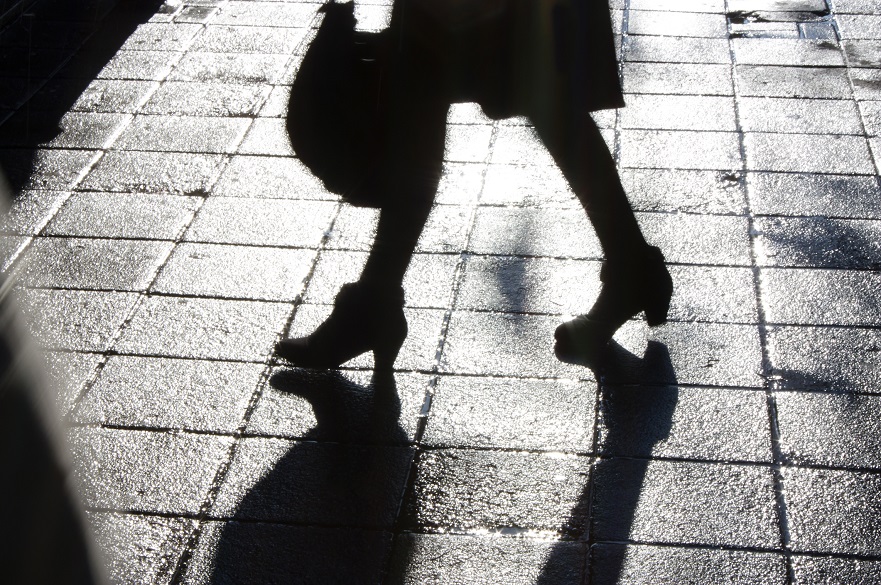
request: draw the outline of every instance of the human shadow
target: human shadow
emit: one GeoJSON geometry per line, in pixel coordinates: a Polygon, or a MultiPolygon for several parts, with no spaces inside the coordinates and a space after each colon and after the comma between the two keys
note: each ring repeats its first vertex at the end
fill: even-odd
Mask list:
{"type": "Polygon", "coordinates": [[[65,132],[62,119],[138,26],[148,21],[162,6],[164,0],[37,0],[28,7],[27,15],[13,22],[0,33],[0,87],[0,109],[16,110],[0,127],[0,167],[5,171],[13,196],[29,186],[32,173],[38,164],[39,147],[49,145],[65,132]]]}
{"type": "Polygon", "coordinates": [[[293,369],[276,372],[269,381],[273,389],[305,398],[313,408],[316,425],[298,441],[253,437],[241,440],[217,502],[218,516],[229,520],[209,523],[202,536],[204,553],[191,563],[190,572],[196,581],[215,584],[322,583],[379,583],[392,540],[391,531],[399,507],[413,453],[406,434],[398,421],[401,408],[393,375],[376,373],[368,386],[357,385],[338,372],[293,369]],[[261,465],[270,469],[252,486],[249,480],[261,465]]]}
{"type": "MultiPolygon", "coordinates": [[[[649,341],[643,356],[638,357],[612,341],[606,352],[585,365],[591,368],[598,382],[600,395],[596,452],[599,458],[573,512],[564,525],[585,527],[579,539],[588,543],[590,548],[586,570],[591,584],[613,584],[619,581],[625,561],[626,545],[633,527],[642,489],[654,447],[669,435],[678,398],[677,380],[667,346],[657,341],[649,341]]],[[[563,570],[572,558],[572,543],[564,541],[554,547],[537,582],[541,585],[557,585],[571,582],[574,572],[563,570]]]]}

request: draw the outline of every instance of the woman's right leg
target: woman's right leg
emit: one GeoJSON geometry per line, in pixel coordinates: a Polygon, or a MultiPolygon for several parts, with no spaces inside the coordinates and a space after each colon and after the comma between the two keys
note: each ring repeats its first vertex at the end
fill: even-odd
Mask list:
{"type": "Polygon", "coordinates": [[[607,344],[619,326],[643,310],[650,325],[656,325],[665,321],[672,291],[672,283],[660,250],[647,244],[641,232],[620,180],[614,160],[599,130],[589,114],[558,104],[558,108],[536,112],[532,117],[537,131],[575,192],[598,236],[605,259],[600,275],[603,285],[599,297],[589,312],[561,325],[555,333],[557,354],[563,356],[589,359],[595,357],[607,344]]]}

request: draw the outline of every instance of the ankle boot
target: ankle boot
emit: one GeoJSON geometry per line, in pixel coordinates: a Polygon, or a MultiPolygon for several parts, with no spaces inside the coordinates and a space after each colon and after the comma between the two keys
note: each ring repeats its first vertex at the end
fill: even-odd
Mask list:
{"type": "Polygon", "coordinates": [[[603,284],[599,297],[589,312],[558,326],[555,332],[555,352],[560,356],[583,358],[594,357],[605,348],[615,333],[627,320],[644,311],[647,323],[652,327],[666,323],[673,287],[670,275],[666,268],[663,255],[657,247],[648,247],[644,253],[624,261],[604,262],[600,274],[600,279],[603,284]]]}
{"type": "Polygon", "coordinates": [[[387,291],[372,289],[360,282],[344,284],[335,300],[334,308],[331,314],[313,333],[306,337],[281,340],[276,346],[276,354],[296,366],[323,369],[335,367],[361,354],[373,350],[376,371],[390,371],[407,334],[407,324],[403,313],[404,293],[400,287],[387,291]]]}

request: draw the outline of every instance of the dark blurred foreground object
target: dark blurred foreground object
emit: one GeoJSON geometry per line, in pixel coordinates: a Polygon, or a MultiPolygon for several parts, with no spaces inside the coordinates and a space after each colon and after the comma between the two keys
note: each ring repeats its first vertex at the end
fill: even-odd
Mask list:
{"type": "MultiPolygon", "coordinates": [[[[0,572],[0,581],[6,584],[89,585],[104,583],[78,496],[70,481],[70,461],[51,385],[43,377],[42,360],[30,343],[12,297],[11,280],[0,273],[0,467],[2,474],[0,485],[0,572]]],[[[0,174],[0,213],[4,213],[7,200],[3,178],[0,174]]]]}

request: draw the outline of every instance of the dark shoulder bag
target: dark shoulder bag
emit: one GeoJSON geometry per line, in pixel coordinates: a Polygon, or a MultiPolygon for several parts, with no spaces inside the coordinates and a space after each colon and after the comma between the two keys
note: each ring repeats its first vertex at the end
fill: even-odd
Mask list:
{"type": "Polygon", "coordinates": [[[344,200],[356,206],[381,207],[383,193],[365,187],[372,169],[376,164],[384,134],[382,125],[384,98],[383,81],[388,43],[388,32],[366,33],[355,30],[354,2],[342,3],[331,1],[320,8],[324,18],[304,57],[292,87],[288,109],[287,129],[295,153],[307,168],[332,192],[342,196],[344,200]]]}

